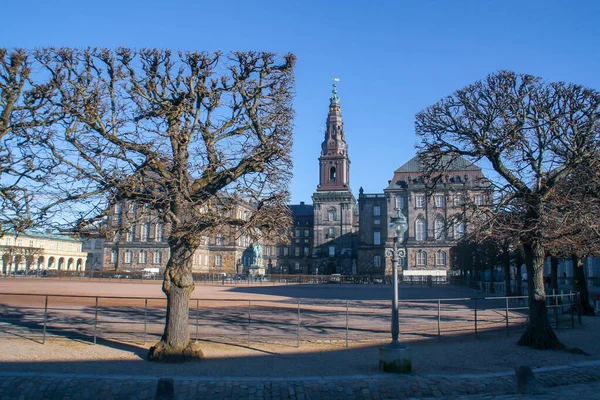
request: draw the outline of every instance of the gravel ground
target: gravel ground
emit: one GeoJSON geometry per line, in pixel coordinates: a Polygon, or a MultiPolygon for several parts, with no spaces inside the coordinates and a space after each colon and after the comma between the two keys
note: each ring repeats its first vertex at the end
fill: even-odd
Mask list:
{"type": "MultiPolygon", "coordinates": [[[[203,349],[206,357],[203,361],[180,364],[161,364],[148,362],[144,358],[148,347],[137,344],[100,341],[96,346],[88,342],[51,337],[43,344],[22,338],[0,338],[0,371],[34,371],[92,374],[124,374],[139,375],[271,377],[326,376],[369,375],[378,373],[378,346],[382,344],[373,342],[355,343],[346,349],[343,342],[329,343],[302,343],[298,349],[295,343],[235,345],[204,342],[203,349]]],[[[564,351],[541,351],[515,345],[520,335],[516,330],[508,337],[500,333],[482,335],[478,340],[472,334],[440,340],[423,340],[407,342],[412,352],[413,372],[417,374],[474,374],[511,371],[518,365],[528,365],[534,368],[569,364],[600,359],[600,343],[596,334],[600,329],[600,318],[584,317],[582,328],[557,330],[557,335],[568,348],[579,348],[588,355],[564,351]]],[[[45,286],[43,293],[74,291],[80,293],[108,295],[116,289],[129,295],[139,295],[136,290],[144,291],[144,295],[160,294],[160,285],[152,285],[100,284],[98,291],[94,292],[88,287],[63,281],[54,286],[45,286]]],[[[23,286],[3,279],[0,283],[0,292],[24,293],[41,293],[33,281],[25,281],[23,286]]],[[[210,289],[212,297],[231,296],[223,289],[210,289]]]]}
{"type": "MultiPolygon", "coordinates": [[[[230,345],[204,342],[205,360],[181,364],[162,364],[149,362],[144,359],[148,346],[103,341],[96,345],[85,342],[55,338],[50,338],[45,345],[29,340],[16,338],[0,340],[0,371],[41,371],[50,372],[121,374],[125,371],[131,375],[215,376],[270,377],[369,375],[378,373],[378,343],[356,344],[347,349],[337,343],[303,344],[298,348],[294,344],[284,345],[261,344],[253,345],[230,345]]],[[[597,339],[597,333],[600,327],[600,319],[593,317],[584,317],[582,328],[557,331],[562,342],[570,348],[577,347],[589,355],[578,354],[565,351],[541,351],[515,345],[519,335],[476,339],[464,337],[438,341],[418,341],[407,343],[412,350],[413,372],[419,374],[474,374],[509,371],[518,365],[528,365],[534,368],[569,364],[600,359],[600,345],[597,339]]]]}

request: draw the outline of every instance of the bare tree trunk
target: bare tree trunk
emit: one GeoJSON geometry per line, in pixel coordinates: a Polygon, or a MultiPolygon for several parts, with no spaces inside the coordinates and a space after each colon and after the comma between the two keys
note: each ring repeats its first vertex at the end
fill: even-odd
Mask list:
{"type": "Polygon", "coordinates": [[[552,255],[551,260],[551,288],[555,290],[558,290],[558,258],[552,255]]]}
{"type": "Polygon", "coordinates": [[[508,296],[512,295],[511,283],[510,268],[511,270],[510,259],[510,251],[508,247],[504,247],[502,251],[502,262],[505,280],[506,292],[506,294],[504,295],[508,296]]]}
{"type": "Polygon", "coordinates": [[[519,345],[528,346],[538,349],[561,349],[565,347],[559,340],[553,331],[550,325],[546,305],[546,299],[544,281],[543,267],[545,255],[542,245],[538,240],[534,239],[528,243],[524,243],[523,247],[528,278],[528,292],[529,320],[528,327],[521,337],[518,342],[519,345]]]}
{"type": "Polygon", "coordinates": [[[590,305],[589,298],[589,293],[587,288],[587,284],[584,272],[583,265],[583,260],[579,257],[573,254],[572,258],[574,278],[573,289],[579,293],[582,310],[583,315],[595,315],[594,308],[590,305]]]}
{"type": "Polygon", "coordinates": [[[167,307],[165,329],[160,342],[149,349],[148,360],[159,361],[183,361],[189,359],[197,359],[204,358],[199,343],[190,341],[189,330],[189,299],[195,287],[191,270],[191,260],[193,252],[189,245],[178,241],[174,244],[169,240],[171,255],[166,267],[163,285],[163,291],[167,297],[167,307]]]}

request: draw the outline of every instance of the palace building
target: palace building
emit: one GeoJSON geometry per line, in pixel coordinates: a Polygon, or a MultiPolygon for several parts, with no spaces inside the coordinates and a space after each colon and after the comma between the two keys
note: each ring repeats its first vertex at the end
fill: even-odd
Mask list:
{"type": "MultiPolygon", "coordinates": [[[[381,193],[367,194],[360,188],[358,202],[350,188],[350,159],[336,84],[334,83],[329,103],[326,125],[318,159],[319,182],[312,196],[312,204],[301,203],[289,206],[293,219],[293,227],[281,227],[289,230],[289,243],[285,245],[275,242],[262,241],[261,248],[260,270],[256,270],[254,247],[249,238],[237,235],[233,227],[204,237],[203,244],[193,257],[193,271],[197,273],[255,274],[382,275],[391,273],[391,262],[385,251],[392,246],[393,237],[389,227],[390,218],[398,212],[403,213],[409,223],[406,238],[399,243],[405,247],[407,257],[400,259],[400,266],[406,275],[445,275],[450,266],[449,249],[469,230],[467,210],[491,202],[491,187],[478,167],[460,158],[451,161],[437,184],[433,186],[425,173],[422,155],[417,155],[397,169],[381,193]]],[[[104,256],[95,256],[94,260],[101,259],[105,270],[138,270],[151,267],[163,270],[169,257],[169,248],[166,242],[169,227],[142,205],[129,202],[121,202],[111,207],[107,223],[109,233],[104,243],[104,256]]],[[[252,205],[239,203],[233,206],[228,212],[242,213],[251,211],[252,205]]]]}

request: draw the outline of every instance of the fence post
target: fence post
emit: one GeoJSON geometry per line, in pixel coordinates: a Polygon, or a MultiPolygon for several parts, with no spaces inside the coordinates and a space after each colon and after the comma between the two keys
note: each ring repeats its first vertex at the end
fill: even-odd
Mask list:
{"type": "Polygon", "coordinates": [[[248,347],[250,344],[250,335],[251,317],[251,302],[249,299],[248,304],[248,316],[247,335],[247,341],[248,347]]]}
{"type": "Polygon", "coordinates": [[[300,299],[298,299],[297,308],[297,347],[301,346],[300,345],[300,305],[300,299]]]}
{"type": "Polygon", "coordinates": [[[474,316],[474,321],[475,335],[477,338],[478,334],[477,317],[477,299],[475,299],[474,316]]]}
{"type": "Polygon", "coordinates": [[[95,313],[94,328],[94,332],[93,343],[96,344],[97,331],[98,313],[98,296],[96,296],[95,301],[95,313]]]}
{"type": "Polygon", "coordinates": [[[348,300],[346,300],[346,348],[348,348],[349,330],[349,319],[348,300]]]}
{"type": "Polygon", "coordinates": [[[441,329],[440,325],[441,321],[441,299],[438,299],[438,319],[437,323],[438,337],[438,341],[442,340],[441,339],[441,329]]]}
{"type": "Polygon", "coordinates": [[[198,341],[199,337],[199,299],[196,299],[196,341],[198,341]]]}
{"type": "Polygon", "coordinates": [[[147,340],[147,310],[148,300],[149,299],[145,298],[144,313],[144,344],[146,344],[147,340]]]}
{"type": "Polygon", "coordinates": [[[506,307],[505,311],[506,321],[506,333],[508,337],[509,335],[509,301],[508,297],[505,298],[506,302],[506,307]]]}
{"type": "Polygon", "coordinates": [[[48,299],[48,295],[45,296],[44,316],[43,333],[42,344],[45,344],[46,333],[47,321],[47,313],[48,299]]]}

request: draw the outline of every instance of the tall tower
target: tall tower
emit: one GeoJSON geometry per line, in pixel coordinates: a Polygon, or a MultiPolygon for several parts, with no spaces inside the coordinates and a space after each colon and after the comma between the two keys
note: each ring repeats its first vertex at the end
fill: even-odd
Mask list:
{"type": "Polygon", "coordinates": [[[325,137],[321,147],[321,154],[319,158],[319,184],[316,191],[344,190],[349,191],[349,171],[350,161],[348,156],[347,145],[344,132],[340,106],[337,94],[337,87],[334,82],[332,93],[330,100],[329,111],[326,124],[325,137]]]}
{"type": "Polygon", "coordinates": [[[315,260],[313,264],[313,273],[324,274],[349,274],[356,273],[356,234],[358,226],[358,212],[356,200],[350,189],[350,164],[343,126],[337,87],[334,82],[329,106],[324,139],[321,145],[321,153],[319,159],[319,183],[316,191],[312,197],[314,209],[314,217],[313,256],[315,260]]]}

